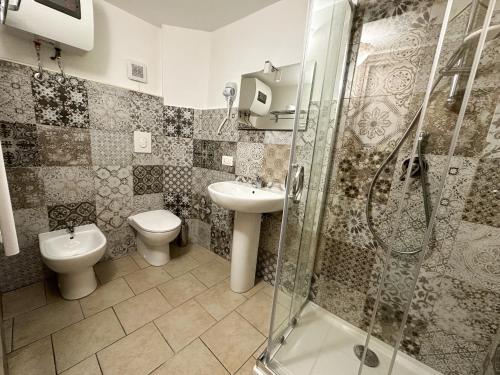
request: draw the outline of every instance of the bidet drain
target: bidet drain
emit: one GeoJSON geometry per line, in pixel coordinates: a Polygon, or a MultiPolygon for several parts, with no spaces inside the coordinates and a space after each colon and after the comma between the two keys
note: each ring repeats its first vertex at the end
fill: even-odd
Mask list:
{"type": "MultiPolygon", "coordinates": [[[[368,348],[367,350],[364,364],[369,367],[378,367],[379,363],[380,363],[377,354],[368,348]]],[[[361,361],[363,355],[364,349],[364,345],[355,345],[353,349],[354,349],[354,353],[359,360],[361,361]]]]}

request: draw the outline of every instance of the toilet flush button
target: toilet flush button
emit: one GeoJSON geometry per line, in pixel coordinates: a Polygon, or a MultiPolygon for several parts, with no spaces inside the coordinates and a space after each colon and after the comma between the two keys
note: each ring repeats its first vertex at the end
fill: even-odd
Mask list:
{"type": "Polygon", "coordinates": [[[139,153],[151,153],[151,133],[147,132],[144,132],[134,131],[134,152],[139,153]]]}

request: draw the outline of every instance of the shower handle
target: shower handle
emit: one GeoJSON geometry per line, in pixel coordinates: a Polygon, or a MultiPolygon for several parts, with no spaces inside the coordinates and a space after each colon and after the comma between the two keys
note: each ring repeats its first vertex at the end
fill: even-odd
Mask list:
{"type": "MultiPolygon", "coordinates": [[[[289,196],[292,199],[293,203],[300,203],[302,195],[304,186],[304,167],[296,163],[292,164],[292,169],[296,169],[293,179],[291,189],[289,196]]],[[[286,180],[285,183],[286,185],[286,180]]]]}

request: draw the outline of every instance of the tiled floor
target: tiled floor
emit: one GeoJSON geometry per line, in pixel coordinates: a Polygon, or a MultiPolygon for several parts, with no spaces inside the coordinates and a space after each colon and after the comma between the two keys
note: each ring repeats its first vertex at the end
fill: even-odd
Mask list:
{"type": "Polygon", "coordinates": [[[228,262],[200,246],[192,245],[185,248],[172,248],[173,258],[165,267],[151,267],[136,254],[96,265],[95,269],[100,285],[94,293],[77,301],[66,301],[59,296],[55,282],[38,283],[3,295],[4,326],[10,375],[51,375],[55,374],[74,375],[147,375],[210,375],[227,374],[250,375],[256,357],[263,350],[270,315],[272,288],[263,282],[258,283],[252,290],[244,294],[233,293],[229,287],[230,266],[228,262]]]}

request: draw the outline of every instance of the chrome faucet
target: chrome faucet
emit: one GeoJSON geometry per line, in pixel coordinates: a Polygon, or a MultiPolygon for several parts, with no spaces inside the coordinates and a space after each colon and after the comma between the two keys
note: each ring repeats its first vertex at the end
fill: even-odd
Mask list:
{"type": "Polygon", "coordinates": [[[260,176],[257,176],[254,181],[253,184],[253,186],[257,188],[261,188],[265,186],[264,182],[260,176]]]}
{"type": "Polygon", "coordinates": [[[74,226],[72,222],[68,222],[66,225],[66,229],[70,235],[70,239],[74,239],[74,234],[75,230],[74,226]]]}

